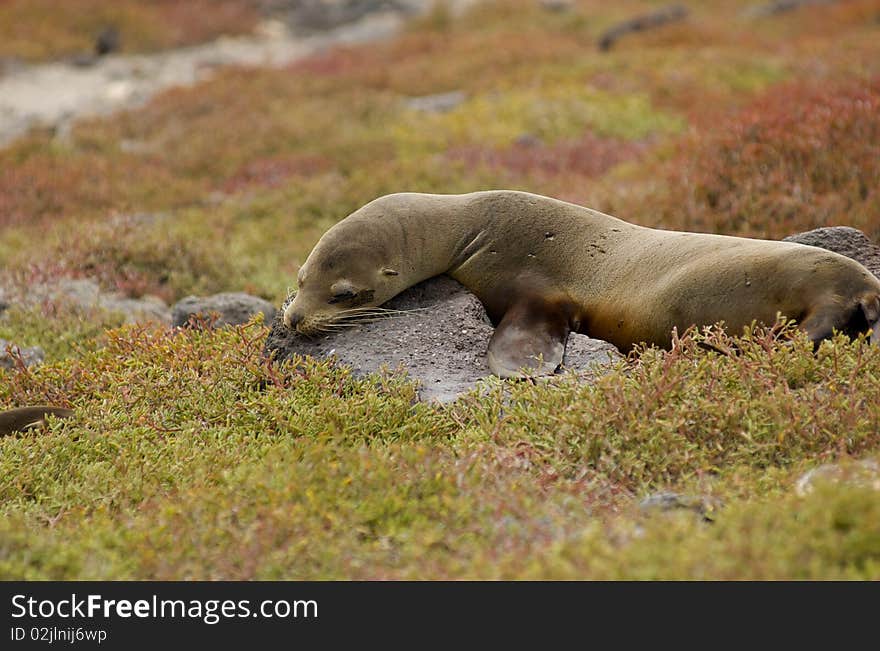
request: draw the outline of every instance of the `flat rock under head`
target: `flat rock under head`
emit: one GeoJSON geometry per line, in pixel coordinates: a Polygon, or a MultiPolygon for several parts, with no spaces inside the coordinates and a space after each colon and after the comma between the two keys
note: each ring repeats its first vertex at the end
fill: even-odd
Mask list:
{"type": "MultiPolygon", "coordinates": [[[[402,369],[420,384],[419,393],[421,400],[451,401],[475,387],[480,379],[490,376],[486,355],[493,328],[480,301],[462,285],[447,276],[438,276],[407,289],[383,307],[411,313],[354,326],[332,335],[306,338],[291,332],[281,322],[283,309],[279,311],[265,345],[264,353],[278,360],[290,359],[294,354],[324,359],[335,358],[337,363],[350,367],[360,376],[379,371],[384,367],[390,370],[402,369]]],[[[568,340],[563,369],[590,373],[599,365],[621,357],[610,343],[573,333],[568,340]]]]}

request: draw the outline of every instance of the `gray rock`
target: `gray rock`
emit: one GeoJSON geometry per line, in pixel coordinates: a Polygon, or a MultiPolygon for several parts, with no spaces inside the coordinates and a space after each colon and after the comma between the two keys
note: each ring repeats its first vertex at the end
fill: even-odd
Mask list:
{"type": "MultiPolygon", "coordinates": [[[[262,0],[262,7],[265,13],[285,23],[293,33],[307,35],[335,30],[342,26],[373,17],[384,15],[398,15],[405,17],[423,15],[438,6],[437,0],[262,0]]],[[[475,0],[444,0],[441,5],[455,14],[470,5],[475,0]]]]}
{"type": "Polygon", "coordinates": [[[812,492],[817,484],[827,483],[832,484],[844,484],[869,488],[880,492],[880,462],[876,459],[868,459],[841,463],[825,464],[811,470],[800,477],[795,486],[796,493],[802,497],[812,492]]]}
{"type": "Polygon", "coordinates": [[[272,322],[276,317],[276,308],[266,300],[244,293],[222,293],[205,297],[188,296],[177,303],[172,307],[172,325],[178,327],[186,326],[190,317],[199,315],[206,316],[216,312],[219,316],[216,325],[238,325],[246,323],[255,315],[262,312],[266,323],[272,322]]]}
{"type": "Polygon", "coordinates": [[[412,110],[428,113],[445,113],[453,110],[465,101],[466,97],[465,93],[461,91],[452,91],[452,92],[416,97],[412,97],[405,100],[405,106],[412,110]]]}
{"type": "Polygon", "coordinates": [[[803,7],[835,4],[839,0],[775,0],[775,1],[756,6],[750,6],[742,12],[745,17],[750,18],[764,18],[778,15],[790,12],[803,7]]]}
{"type": "Polygon", "coordinates": [[[664,512],[682,510],[691,511],[699,515],[706,521],[712,521],[714,513],[723,506],[720,500],[709,496],[693,495],[688,495],[672,492],[661,492],[650,495],[642,500],[638,506],[643,513],[664,512]]]}
{"type": "Polygon", "coordinates": [[[63,279],[52,285],[42,285],[32,288],[34,295],[57,300],[66,301],[79,307],[90,308],[96,307],[100,303],[101,289],[97,282],[87,279],[63,279]]]}
{"type": "Polygon", "coordinates": [[[536,147],[541,147],[544,143],[541,138],[529,133],[523,133],[514,140],[514,145],[525,148],[536,147]]]}
{"type": "Polygon", "coordinates": [[[538,4],[543,9],[550,12],[559,13],[570,11],[574,6],[573,0],[539,0],[538,4]]]}
{"type": "Polygon", "coordinates": [[[284,20],[295,33],[310,33],[330,30],[336,27],[359,20],[371,14],[384,11],[401,11],[400,3],[393,0],[269,0],[268,6],[273,14],[284,20]]]}
{"type": "Polygon", "coordinates": [[[834,227],[824,227],[786,237],[783,241],[788,241],[826,249],[854,259],[863,265],[880,278],[880,246],[876,245],[863,233],[858,229],[842,226],[834,227]]]}
{"type": "Polygon", "coordinates": [[[169,325],[171,317],[169,308],[160,298],[148,295],[135,299],[116,293],[102,291],[97,282],[89,279],[59,279],[55,283],[37,284],[26,287],[11,288],[5,292],[0,291],[0,301],[3,305],[0,311],[14,305],[31,307],[42,304],[71,306],[86,311],[106,311],[120,313],[126,323],[158,322],[169,325]]]}
{"type": "Polygon", "coordinates": [[[657,9],[648,13],[642,14],[616,24],[604,32],[600,37],[598,44],[599,50],[605,52],[611,49],[618,40],[625,35],[654,29],[686,19],[689,14],[688,8],[681,5],[669,5],[657,9]]]}
{"type": "Polygon", "coordinates": [[[136,299],[122,297],[114,295],[102,295],[99,300],[99,305],[108,311],[119,312],[124,315],[125,323],[133,323],[156,322],[166,324],[170,322],[170,311],[166,303],[161,299],[155,296],[149,295],[136,299]]]}
{"type": "Polygon", "coordinates": [[[16,359],[18,356],[27,368],[41,363],[45,359],[45,354],[42,348],[38,346],[30,347],[21,347],[4,339],[0,339],[0,368],[9,370],[16,366],[16,359]]]}
{"type": "Polygon", "coordinates": [[[97,309],[121,313],[126,323],[158,322],[166,324],[170,322],[170,311],[164,301],[154,296],[147,296],[137,299],[129,298],[117,293],[105,293],[95,281],[87,279],[63,279],[52,285],[42,285],[33,287],[29,298],[56,303],[65,302],[86,310],[97,309]]]}
{"type": "MultiPolygon", "coordinates": [[[[419,395],[421,399],[448,402],[477,386],[480,380],[491,375],[485,356],[493,328],[480,301],[464,287],[447,276],[439,276],[410,288],[387,303],[384,307],[410,313],[355,326],[336,334],[308,339],[291,332],[282,324],[280,310],[265,344],[264,353],[278,360],[290,359],[293,355],[310,356],[322,359],[333,358],[340,364],[351,367],[357,377],[379,371],[384,367],[391,370],[401,368],[420,383],[419,395]]],[[[576,334],[569,336],[563,368],[588,375],[619,355],[613,345],[576,334]]]]}

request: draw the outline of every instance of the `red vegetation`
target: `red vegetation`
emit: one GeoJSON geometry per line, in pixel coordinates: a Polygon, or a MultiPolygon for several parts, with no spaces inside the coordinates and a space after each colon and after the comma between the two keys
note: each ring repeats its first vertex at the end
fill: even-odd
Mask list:
{"type": "MultiPolygon", "coordinates": [[[[158,204],[165,208],[179,187],[188,185],[188,180],[177,177],[159,160],[141,159],[131,156],[113,160],[95,154],[79,157],[56,155],[23,156],[16,161],[16,152],[0,152],[0,226],[39,222],[64,216],[82,216],[100,214],[112,209],[125,211],[130,209],[151,210],[158,204]]],[[[34,136],[34,142],[38,142],[40,137],[34,136]]]]}
{"type": "Polygon", "coordinates": [[[106,179],[99,166],[92,170],[86,167],[72,168],[53,159],[43,158],[39,160],[31,158],[14,165],[10,164],[0,167],[0,226],[37,221],[46,216],[55,216],[73,210],[82,203],[103,203],[103,198],[107,194],[106,179]]]}
{"type": "Polygon", "coordinates": [[[184,3],[179,0],[153,0],[155,8],[172,36],[174,45],[183,45],[208,41],[222,34],[234,34],[247,32],[254,26],[258,19],[257,3],[251,0],[188,0],[184,3]]]}
{"type": "Polygon", "coordinates": [[[451,159],[464,162],[468,168],[483,166],[502,169],[523,175],[534,174],[541,176],[572,175],[595,177],[604,173],[619,163],[636,158],[647,149],[648,144],[601,137],[591,133],[584,133],[579,140],[567,140],[551,145],[526,137],[509,147],[501,149],[490,149],[474,145],[470,146],[453,148],[447,154],[451,159]]]}
{"type": "Polygon", "coordinates": [[[397,72],[387,68],[399,68],[414,65],[423,71],[425,65],[429,65],[433,58],[438,55],[450,55],[449,49],[457,44],[446,35],[427,32],[405,33],[390,41],[372,43],[369,47],[357,46],[338,46],[303,58],[290,64],[286,69],[295,73],[302,73],[312,76],[350,76],[356,78],[360,84],[364,78],[379,73],[389,75],[397,72]]]}
{"type": "Polygon", "coordinates": [[[279,187],[285,184],[291,177],[307,177],[322,173],[330,169],[332,165],[330,159],[321,156],[303,155],[288,155],[286,156],[274,156],[256,159],[249,162],[220,184],[221,191],[228,193],[236,193],[252,187],[279,187]]]}
{"type": "Polygon", "coordinates": [[[365,68],[374,66],[376,58],[374,54],[361,48],[339,47],[306,57],[289,65],[287,69],[292,72],[309,75],[322,76],[335,76],[356,75],[365,68]]]}
{"type": "Polygon", "coordinates": [[[777,237],[826,225],[850,225],[866,231],[870,238],[880,238],[880,77],[869,81],[823,82],[804,82],[776,87],[720,125],[701,129],[683,144],[672,166],[669,197],[664,224],[678,228],[777,237]]]}

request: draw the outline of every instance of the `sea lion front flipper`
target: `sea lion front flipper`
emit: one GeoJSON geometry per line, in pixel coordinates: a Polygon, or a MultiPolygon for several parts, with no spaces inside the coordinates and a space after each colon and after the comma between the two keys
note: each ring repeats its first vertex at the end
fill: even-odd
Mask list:
{"type": "Polygon", "coordinates": [[[568,320],[561,310],[552,308],[540,301],[520,301],[507,310],[494,332],[488,346],[488,364],[492,373],[501,378],[520,378],[537,375],[551,375],[561,365],[570,328],[568,320]]]}

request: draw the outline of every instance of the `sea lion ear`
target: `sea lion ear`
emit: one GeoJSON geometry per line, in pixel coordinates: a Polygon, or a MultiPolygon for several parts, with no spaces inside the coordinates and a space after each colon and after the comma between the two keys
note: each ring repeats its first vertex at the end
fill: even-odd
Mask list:
{"type": "Polygon", "coordinates": [[[381,270],[382,275],[393,276],[399,275],[399,272],[391,268],[385,267],[384,266],[381,270]]]}

